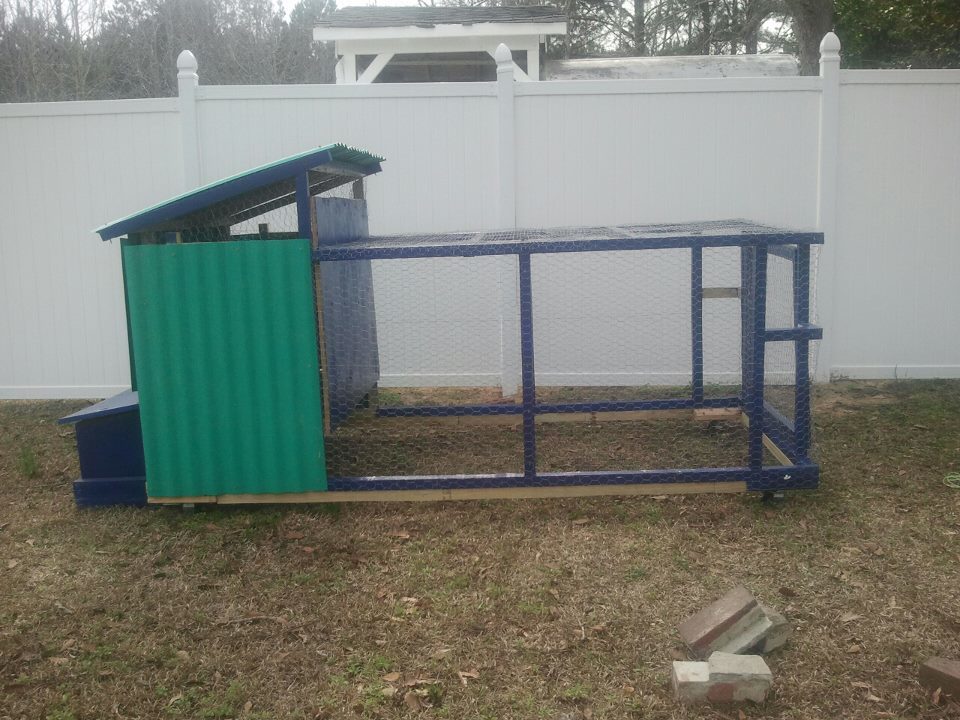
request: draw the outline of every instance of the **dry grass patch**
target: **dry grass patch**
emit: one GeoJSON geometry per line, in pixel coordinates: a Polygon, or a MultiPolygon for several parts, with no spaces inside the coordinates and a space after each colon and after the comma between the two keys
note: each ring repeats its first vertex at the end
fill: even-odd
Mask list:
{"type": "MultiPolygon", "coordinates": [[[[669,663],[680,649],[676,623],[738,582],[787,614],[797,628],[792,641],[770,658],[776,689],[766,705],[741,709],[748,718],[939,718],[960,716],[958,705],[934,705],[916,682],[917,664],[931,654],[960,657],[960,493],[942,485],[943,475],[960,468],[960,384],[943,382],[834,387],[815,419],[824,488],[767,507],[751,496],[601,499],[199,510],[191,515],[177,509],[76,511],[69,490],[77,469],[72,433],[52,421],[84,403],[2,403],[0,412],[0,717],[22,718],[566,718],[732,718],[738,710],[678,707],[666,687],[669,663]],[[883,394],[885,402],[861,402],[867,392],[883,394]]],[[[609,437],[583,446],[600,466],[609,453],[609,437]]]]}

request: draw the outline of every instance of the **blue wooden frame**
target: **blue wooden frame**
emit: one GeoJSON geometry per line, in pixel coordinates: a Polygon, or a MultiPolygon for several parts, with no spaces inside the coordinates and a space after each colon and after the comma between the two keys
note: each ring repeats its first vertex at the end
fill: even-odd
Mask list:
{"type": "Polygon", "coordinates": [[[518,264],[522,402],[518,404],[489,404],[454,406],[381,407],[376,413],[382,417],[442,417],[480,415],[518,415],[522,416],[524,457],[523,473],[415,476],[329,477],[328,490],[335,491],[509,488],[556,486],[561,487],[699,482],[746,482],[747,490],[764,491],[817,488],[820,468],[807,457],[810,433],[809,341],[822,338],[822,329],[809,323],[810,245],[823,243],[823,233],[785,231],[733,220],[730,234],[720,231],[709,234],[678,226],[676,232],[630,237],[616,228],[597,228],[588,239],[576,235],[586,229],[573,229],[569,238],[554,230],[548,239],[524,237],[524,231],[497,233],[491,238],[479,233],[449,237],[427,236],[395,236],[319,247],[312,258],[319,263],[355,260],[384,260],[436,257],[472,257],[488,255],[516,255],[518,264]],[[535,375],[533,297],[531,254],[540,253],[642,250],[685,247],[691,250],[691,323],[692,393],[690,397],[653,400],[564,403],[537,403],[535,375]],[[549,413],[595,413],[640,410],[706,409],[710,408],[741,408],[748,419],[748,466],[729,468],[697,468],[630,471],[548,473],[537,472],[536,416],[549,413]],[[704,397],[703,310],[703,247],[739,247],[741,256],[741,315],[742,387],[740,396],[709,398],[704,397]],[[794,342],[796,350],[796,408],[792,422],[764,400],[764,366],[766,342],[794,342]],[[794,304],[794,328],[766,328],[767,262],[770,255],[791,261],[794,304]],[[764,444],[772,441],[793,465],[764,466],[764,444]]]}

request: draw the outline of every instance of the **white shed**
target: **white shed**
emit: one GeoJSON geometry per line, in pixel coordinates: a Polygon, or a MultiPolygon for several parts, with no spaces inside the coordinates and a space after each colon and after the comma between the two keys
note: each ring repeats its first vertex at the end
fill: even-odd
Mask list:
{"type": "Polygon", "coordinates": [[[540,80],[540,49],[547,36],[567,34],[567,23],[565,14],[553,5],[504,7],[350,7],[337,10],[314,29],[314,41],[334,41],[338,60],[336,70],[338,83],[460,81],[493,80],[497,71],[492,54],[500,43],[506,44],[513,53],[516,79],[521,80],[540,80]]]}

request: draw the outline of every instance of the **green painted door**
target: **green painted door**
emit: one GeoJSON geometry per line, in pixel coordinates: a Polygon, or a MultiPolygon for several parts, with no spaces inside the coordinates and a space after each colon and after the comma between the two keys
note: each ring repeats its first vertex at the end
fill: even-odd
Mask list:
{"type": "Polygon", "coordinates": [[[310,247],[308,239],[153,245],[124,244],[122,251],[146,462],[148,496],[154,498],[247,493],[290,493],[326,489],[323,425],[310,247]]]}

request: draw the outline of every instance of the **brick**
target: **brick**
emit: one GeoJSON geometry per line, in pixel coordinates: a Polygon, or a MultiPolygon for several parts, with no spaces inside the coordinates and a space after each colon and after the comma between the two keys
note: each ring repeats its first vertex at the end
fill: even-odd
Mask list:
{"type": "Polygon", "coordinates": [[[679,625],[680,635],[695,657],[705,658],[713,651],[728,644],[732,638],[739,636],[747,629],[763,621],[765,617],[755,598],[746,588],[738,586],[679,625]]]}
{"type": "Polygon", "coordinates": [[[926,661],[920,668],[919,679],[922,685],[932,690],[940,689],[943,693],[956,699],[960,699],[960,661],[934,657],[926,661]]]}
{"type": "Polygon", "coordinates": [[[684,704],[693,704],[705,702],[710,688],[709,666],[707,662],[692,661],[673,661],[672,685],[675,698],[684,704]]]}
{"type": "Polygon", "coordinates": [[[727,692],[727,685],[731,686],[731,696],[729,701],[743,701],[747,700],[759,703],[763,702],[772,684],[772,673],[763,658],[757,655],[741,655],[719,652],[713,652],[708,661],[710,683],[723,688],[723,693],[727,692]]]}
{"type": "Polygon", "coordinates": [[[711,651],[735,654],[759,654],[759,648],[764,647],[768,636],[773,627],[773,623],[763,611],[762,606],[758,612],[752,612],[710,646],[711,651]]]}
{"type": "Polygon", "coordinates": [[[772,683],[772,675],[762,657],[714,652],[707,661],[678,661],[673,663],[672,684],[676,699],[685,704],[695,704],[707,702],[720,704],[745,701],[764,702],[772,683]]]}
{"type": "Polygon", "coordinates": [[[792,635],[793,627],[781,613],[767,606],[761,605],[760,607],[770,624],[771,625],[760,642],[744,651],[748,654],[756,654],[765,655],[784,645],[792,635]]]}

